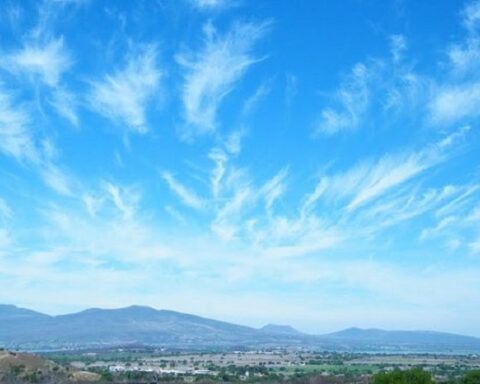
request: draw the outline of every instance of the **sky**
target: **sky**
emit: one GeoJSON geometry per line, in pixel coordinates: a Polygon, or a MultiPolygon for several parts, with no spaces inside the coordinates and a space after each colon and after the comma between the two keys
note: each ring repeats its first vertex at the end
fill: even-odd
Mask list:
{"type": "Polygon", "coordinates": [[[52,314],[61,314],[93,307],[115,308],[134,304],[176,310],[257,327],[269,323],[289,324],[305,332],[322,333],[349,327],[440,330],[480,336],[480,1],[347,0],[343,1],[286,0],[169,0],[119,1],[85,0],[2,1],[0,18],[0,301],[52,314]]]}

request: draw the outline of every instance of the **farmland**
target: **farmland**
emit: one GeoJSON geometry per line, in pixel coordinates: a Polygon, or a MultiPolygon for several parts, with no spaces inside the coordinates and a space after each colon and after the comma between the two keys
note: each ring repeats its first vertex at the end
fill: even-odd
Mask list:
{"type": "Polygon", "coordinates": [[[153,373],[164,379],[176,379],[184,381],[193,381],[202,378],[222,382],[284,380],[316,376],[358,379],[362,378],[366,380],[374,374],[383,371],[404,370],[414,368],[420,368],[431,373],[436,382],[450,382],[459,378],[467,372],[480,368],[480,356],[476,355],[408,354],[389,355],[382,354],[323,353],[304,351],[274,350],[270,351],[204,352],[191,353],[182,351],[148,350],[139,348],[102,351],[48,353],[43,356],[65,367],[86,370],[113,377],[120,377],[153,373]]]}

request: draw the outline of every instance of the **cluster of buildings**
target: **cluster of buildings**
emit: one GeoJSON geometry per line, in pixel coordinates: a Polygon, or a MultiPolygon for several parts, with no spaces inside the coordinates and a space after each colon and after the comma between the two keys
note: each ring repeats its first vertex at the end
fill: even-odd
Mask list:
{"type": "Polygon", "coordinates": [[[217,373],[213,371],[206,369],[182,368],[175,369],[169,368],[163,368],[156,366],[134,365],[118,364],[108,366],[108,371],[113,373],[124,372],[136,372],[153,372],[158,373],[164,375],[174,376],[187,375],[216,375],[217,373]]]}

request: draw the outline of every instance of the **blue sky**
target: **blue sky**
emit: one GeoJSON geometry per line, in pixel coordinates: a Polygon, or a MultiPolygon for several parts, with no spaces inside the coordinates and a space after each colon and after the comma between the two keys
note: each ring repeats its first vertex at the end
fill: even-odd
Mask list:
{"type": "Polygon", "coordinates": [[[56,314],[97,306],[112,307],[140,304],[183,311],[256,326],[269,322],[287,323],[307,332],[327,332],[350,326],[454,331],[480,336],[480,131],[480,1],[299,1],[199,0],[115,1],[83,0],[3,1],[0,12],[0,301],[56,314]]]}

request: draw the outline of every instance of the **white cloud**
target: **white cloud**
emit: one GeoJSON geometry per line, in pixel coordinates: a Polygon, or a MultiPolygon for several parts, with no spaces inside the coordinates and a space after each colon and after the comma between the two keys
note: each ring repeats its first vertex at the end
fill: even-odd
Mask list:
{"type": "Polygon", "coordinates": [[[102,80],[92,81],[92,87],[88,100],[92,109],[116,123],[121,123],[125,125],[132,131],[138,133],[144,133],[148,131],[147,118],[147,108],[149,103],[155,96],[159,90],[162,73],[157,67],[156,62],[157,53],[155,48],[150,46],[139,54],[132,54],[128,57],[126,66],[124,68],[106,76],[102,80]]]}
{"type": "MultiPolygon", "coordinates": [[[[117,269],[103,266],[103,263],[108,262],[119,264],[126,262],[132,263],[129,273],[139,269],[145,260],[157,260],[174,256],[175,252],[158,237],[159,232],[147,221],[142,219],[139,215],[139,203],[140,197],[137,191],[131,187],[123,186],[115,182],[103,182],[100,189],[91,191],[83,196],[90,196],[83,199],[86,205],[87,211],[82,206],[80,210],[73,205],[63,205],[49,204],[43,210],[44,219],[43,232],[48,241],[45,245],[45,249],[59,252],[58,259],[64,259],[68,258],[69,262],[76,265],[79,270],[108,271],[117,269]]],[[[36,247],[35,252],[41,251],[42,247],[36,247]]],[[[28,276],[27,270],[24,276],[28,276]]]]}
{"type": "Polygon", "coordinates": [[[393,58],[394,62],[398,62],[402,57],[404,52],[407,48],[407,43],[405,37],[402,35],[394,35],[390,37],[391,51],[393,58]]]}
{"type": "Polygon", "coordinates": [[[59,167],[49,163],[48,163],[39,167],[39,173],[45,184],[58,193],[62,195],[68,196],[72,196],[72,182],[67,174],[60,169],[59,167]]]}
{"type": "Polygon", "coordinates": [[[23,74],[37,76],[47,85],[51,87],[57,86],[63,73],[71,66],[72,61],[69,55],[64,48],[63,38],[50,41],[44,45],[36,44],[27,44],[24,48],[17,52],[6,56],[1,62],[3,68],[15,74],[23,74]]]}
{"type": "Polygon", "coordinates": [[[233,195],[226,197],[222,197],[223,203],[216,212],[216,215],[210,226],[213,232],[218,235],[221,239],[226,241],[233,240],[237,235],[239,230],[239,226],[241,227],[243,223],[243,216],[242,214],[248,204],[252,202],[255,198],[255,195],[249,184],[239,184],[234,187],[233,195]]]}
{"type": "Polygon", "coordinates": [[[288,175],[288,169],[284,168],[275,175],[274,177],[269,180],[261,187],[260,192],[264,197],[265,201],[266,210],[270,211],[274,203],[285,193],[286,189],[286,184],[285,180],[288,175]]]}
{"type": "Polygon", "coordinates": [[[466,5],[462,13],[463,17],[463,22],[465,26],[470,33],[477,33],[476,29],[480,26],[480,1],[476,0],[466,5]]]}
{"type": "Polygon", "coordinates": [[[345,175],[346,188],[353,187],[358,187],[357,192],[349,204],[347,209],[354,209],[370,200],[375,198],[381,195],[390,189],[403,183],[416,176],[436,163],[430,159],[424,158],[423,154],[413,154],[406,156],[392,157],[388,156],[381,158],[376,164],[369,166],[361,166],[352,170],[352,172],[345,175]]]}
{"type": "Polygon", "coordinates": [[[225,174],[226,170],[226,164],[228,160],[228,156],[222,151],[218,149],[213,149],[209,154],[209,158],[214,161],[215,165],[211,173],[210,181],[212,189],[212,194],[215,200],[217,198],[221,190],[221,182],[225,174]]]}
{"type": "Polygon", "coordinates": [[[460,85],[449,86],[439,90],[437,95],[432,99],[430,106],[431,119],[436,123],[453,123],[463,118],[470,117],[476,117],[480,116],[480,82],[473,82],[460,85]]]}
{"type": "Polygon", "coordinates": [[[177,60],[185,69],[185,81],[182,91],[182,96],[184,108],[184,116],[186,123],[194,128],[194,133],[200,134],[214,131],[216,127],[217,112],[224,98],[234,89],[235,85],[242,77],[251,65],[259,60],[252,55],[254,44],[264,35],[267,28],[267,24],[236,23],[228,33],[221,35],[209,24],[205,27],[205,37],[203,49],[191,56],[183,55],[177,55],[177,60]]]}
{"type": "Polygon", "coordinates": [[[371,58],[356,64],[343,78],[336,90],[328,94],[326,106],[322,108],[314,124],[314,135],[332,136],[344,132],[349,132],[372,127],[377,130],[395,126],[399,121],[414,120],[414,117],[423,114],[424,105],[430,95],[432,84],[431,78],[417,73],[412,60],[407,60],[405,53],[407,46],[406,38],[401,35],[392,35],[390,39],[390,56],[371,58]]]}
{"type": "Polygon", "coordinates": [[[76,110],[76,99],[74,95],[61,85],[61,79],[64,74],[72,65],[73,61],[70,54],[65,48],[63,38],[49,39],[46,43],[32,42],[26,43],[22,49],[16,52],[6,55],[4,59],[0,61],[0,65],[6,70],[16,75],[22,75],[32,80],[41,82],[51,89],[51,96],[49,99],[50,104],[54,107],[58,114],[62,116],[74,125],[78,125],[78,118],[76,110]]]}
{"type": "Polygon", "coordinates": [[[270,91],[270,87],[268,83],[264,83],[260,85],[250,97],[248,97],[244,104],[243,109],[243,114],[247,115],[253,111],[256,107],[260,101],[261,101],[268,95],[270,91]]]}
{"type": "Polygon", "coordinates": [[[85,206],[85,208],[91,218],[95,218],[102,205],[103,202],[101,198],[97,198],[91,194],[87,193],[82,196],[82,200],[85,206]]]}
{"type": "Polygon", "coordinates": [[[51,105],[55,108],[58,114],[68,120],[72,125],[77,126],[79,125],[79,119],[77,113],[76,103],[77,105],[76,97],[70,92],[65,89],[57,88],[52,93],[52,97],[50,101],[51,105]]]}
{"type": "Polygon", "coordinates": [[[168,186],[177,196],[183,204],[189,207],[194,209],[199,210],[203,208],[205,203],[194,191],[190,190],[178,181],[175,178],[170,172],[162,172],[161,176],[168,186]]]}
{"type": "Polygon", "coordinates": [[[438,84],[429,103],[429,111],[430,119],[433,123],[442,125],[455,123],[459,120],[464,119],[473,119],[479,117],[480,97],[480,40],[478,27],[480,26],[480,1],[474,1],[466,5],[462,13],[462,18],[463,24],[466,29],[464,38],[447,48],[447,52],[449,63],[448,72],[444,73],[443,78],[439,79],[438,84]]]}
{"type": "Polygon", "coordinates": [[[184,216],[173,207],[169,205],[166,205],[164,208],[167,213],[178,223],[182,225],[188,224],[187,223],[187,221],[184,216]]]}
{"type": "Polygon", "coordinates": [[[350,229],[358,236],[372,235],[379,232],[388,227],[400,224],[402,222],[410,220],[435,209],[441,204],[454,197],[462,188],[449,186],[437,189],[433,188],[422,190],[415,186],[406,185],[402,188],[374,201],[362,210],[355,212],[350,212],[342,218],[349,222],[350,229]]]}
{"type": "Polygon", "coordinates": [[[395,155],[386,155],[380,158],[377,162],[363,163],[356,166],[344,173],[331,177],[328,181],[329,185],[328,190],[331,195],[337,198],[342,197],[351,196],[351,199],[347,206],[347,210],[353,210],[382,195],[389,191],[394,187],[397,187],[419,175],[426,170],[436,165],[447,158],[446,150],[452,145],[455,140],[461,140],[466,132],[465,130],[461,129],[460,130],[444,138],[434,145],[420,151],[411,153],[402,153],[395,155]]]}
{"type": "MultiPolygon", "coordinates": [[[[239,229],[244,223],[245,206],[250,203],[254,202],[258,196],[258,192],[251,187],[251,181],[247,171],[243,169],[236,168],[232,163],[233,158],[240,150],[239,143],[232,152],[232,148],[228,151],[219,148],[215,148],[211,150],[208,156],[215,164],[209,174],[209,182],[211,186],[212,204],[214,215],[210,226],[211,230],[224,240],[232,239],[236,236],[239,229]]],[[[227,148],[231,146],[230,139],[224,144],[227,148]]]]}
{"type": "Polygon", "coordinates": [[[30,118],[28,114],[23,108],[14,105],[11,94],[4,90],[0,83],[0,151],[7,155],[12,157],[19,161],[37,162],[39,158],[39,154],[35,145],[34,139],[30,130],[30,118]]]}
{"type": "MultiPolygon", "coordinates": [[[[119,186],[110,182],[105,182],[105,189],[108,194],[108,196],[116,208],[121,214],[125,219],[130,219],[136,214],[139,198],[138,194],[133,191],[119,186]]],[[[88,206],[87,204],[87,209],[93,209],[92,205],[88,206]]],[[[92,211],[93,214],[95,211],[92,211]]]]}
{"type": "Polygon", "coordinates": [[[438,222],[436,226],[422,230],[420,237],[421,240],[423,240],[436,235],[442,232],[449,226],[454,223],[458,221],[457,217],[453,216],[449,216],[447,217],[442,219],[438,222]]]}
{"type": "Polygon", "coordinates": [[[449,58],[454,75],[463,75],[468,73],[473,70],[477,70],[479,65],[480,55],[480,40],[477,38],[469,38],[464,45],[460,45],[456,44],[449,48],[448,53],[449,58]]]}
{"type": "Polygon", "coordinates": [[[320,118],[316,130],[316,134],[332,135],[343,131],[354,130],[358,127],[361,121],[370,101],[370,90],[368,84],[370,75],[369,68],[360,62],[359,64],[355,65],[351,73],[339,89],[334,95],[335,102],[338,102],[339,108],[333,108],[329,107],[322,110],[320,114],[320,118]]]}
{"type": "Polygon", "coordinates": [[[302,213],[303,214],[309,211],[319,199],[326,191],[328,187],[329,183],[329,181],[327,177],[322,177],[318,183],[317,184],[313,192],[308,194],[307,195],[301,209],[302,213]]]}
{"type": "Polygon", "coordinates": [[[57,152],[53,142],[47,137],[43,138],[35,138],[31,122],[31,117],[27,110],[13,103],[12,96],[0,86],[0,152],[15,159],[16,161],[31,166],[35,170],[46,185],[57,193],[68,196],[71,195],[71,185],[72,181],[68,175],[52,162],[57,152]]]}
{"type": "Polygon", "coordinates": [[[460,194],[454,195],[452,199],[447,203],[438,209],[434,214],[438,217],[442,217],[448,215],[456,215],[466,206],[471,205],[473,195],[480,190],[480,185],[469,185],[462,189],[460,194]]]}
{"type": "Polygon", "coordinates": [[[235,2],[232,0],[190,0],[191,3],[196,7],[203,10],[223,8],[233,4],[235,2]]]}
{"type": "MultiPolygon", "coordinates": [[[[281,214],[277,200],[286,193],[288,172],[286,168],[256,187],[248,170],[236,167],[227,151],[216,148],[208,154],[214,165],[208,174],[212,197],[210,228],[219,238],[228,241],[234,240],[251,242],[263,249],[262,254],[298,257],[310,253],[338,246],[346,239],[360,238],[377,233],[385,228],[420,215],[458,196],[465,189],[449,187],[437,189],[422,189],[420,176],[427,170],[442,163],[457,151],[456,144],[462,141],[469,130],[466,126],[417,151],[408,151],[385,155],[374,161],[364,161],[346,171],[322,176],[312,192],[304,195],[298,212],[288,217],[281,214]],[[259,214],[264,208],[268,215],[259,214]]],[[[196,192],[179,183],[171,174],[167,173],[162,176],[184,205],[200,208],[205,202],[196,192]]]]}
{"type": "Polygon", "coordinates": [[[240,128],[230,133],[226,138],[224,144],[225,148],[230,154],[235,156],[239,154],[241,150],[241,142],[244,137],[246,134],[246,129],[244,128],[240,128]]]}

